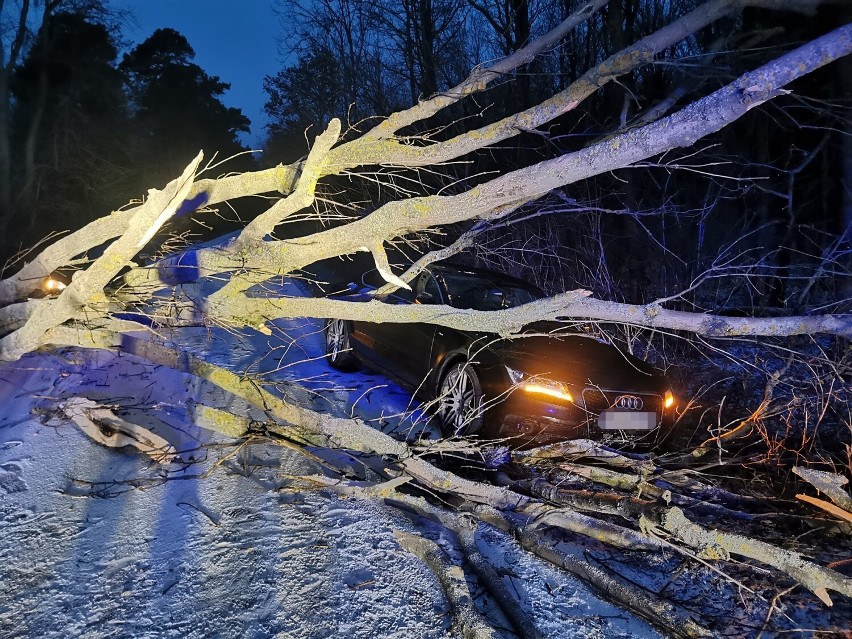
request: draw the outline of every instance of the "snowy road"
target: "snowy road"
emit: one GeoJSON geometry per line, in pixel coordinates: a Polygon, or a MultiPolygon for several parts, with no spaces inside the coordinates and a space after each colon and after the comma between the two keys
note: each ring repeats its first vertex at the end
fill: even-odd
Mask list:
{"type": "MultiPolygon", "coordinates": [[[[448,605],[433,573],[397,543],[393,531],[412,531],[434,538],[456,559],[461,555],[436,527],[373,501],[341,498],[327,492],[288,489],[292,476],[321,472],[317,465],[298,452],[264,442],[237,448],[231,440],[193,425],[186,407],[191,400],[250,415],[247,407],[197,379],[125,355],[71,350],[33,355],[0,367],[0,637],[348,637],[456,637],[448,605]],[[111,450],[94,443],[69,421],[50,418],[59,402],[76,395],[120,406],[119,413],[166,438],[178,449],[181,462],[166,467],[131,449],[111,450]]],[[[362,371],[347,376],[330,369],[322,358],[322,336],[317,321],[279,322],[272,337],[256,334],[247,343],[220,329],[183,331],[180,340],[237,371],[265,373],[287,396],[317,409],[362,416],[388,431],[423,431],[423,414],[413,409],[410,395],[380,376],[362,371]]],[[[517,595],[543,637],[657,637],[647,624],[599,599],[581,582],[530,556],[502,534],[490,530],[478,538],[479,547],[517,595]]],[[[492,609],[484,595],[477,601],[489,615],[492,609]]]]}

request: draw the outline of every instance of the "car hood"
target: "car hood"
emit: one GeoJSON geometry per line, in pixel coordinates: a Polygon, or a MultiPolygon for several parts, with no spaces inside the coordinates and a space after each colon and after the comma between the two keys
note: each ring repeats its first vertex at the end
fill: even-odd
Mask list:
{"type": "Polygon", "coordinates": [[[641,392],[663,392],[666,387],[665,379],[660,371],[626,352],[592,337],[580,334],[541,335],[535,330],[538,326],[526,331],[529,336],[503,340],[493,343],[491,348],[506,366],[529,375],[538,375],[582,387],[590,385],[613,389],[623,388],[641,392]]]}

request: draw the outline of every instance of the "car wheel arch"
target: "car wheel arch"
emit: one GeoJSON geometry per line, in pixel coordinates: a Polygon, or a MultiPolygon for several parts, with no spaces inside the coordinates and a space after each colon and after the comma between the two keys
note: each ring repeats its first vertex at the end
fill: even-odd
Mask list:
{"type": "Polygon", "coordinates": [[[454,351],[446,354],[441,358],[435,362],[435,369],[436,373],[432,385],[432,393],[433,397],[439,396],[441,383],[448,371],[456,364],[460,362],[468,362],[469,358],[466,352],[462,351],[454,351]]]}

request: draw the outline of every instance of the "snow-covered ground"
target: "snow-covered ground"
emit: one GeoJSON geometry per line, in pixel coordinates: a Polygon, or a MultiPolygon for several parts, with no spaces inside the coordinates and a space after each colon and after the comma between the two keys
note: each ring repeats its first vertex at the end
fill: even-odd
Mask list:
{"type": "MultiPolygon", "coordinates": [[[[189,407],[194,401],[263,419],[246,406],[196,378],[127,355],[72,349],[34,354],[0,367],[0,637],[456,637],[448,604],[432,571],[398,544],[393,531],[413,531],[436,540],[457,560],[461,555],[439,529],[374,501],[339,497],[327,491],[302,488],[292,478],[321,472],[321,467],[302,453],[265,441],[242,445],[193,424],[189,407]],[[108,449],[94,442],[70,421],[57,417],[58,407],[66,398],[83,396],[116,407],[116,413],[163,436],[178,450],[178,459],[167,466],[133,449],[108,449]]],[[[288,397],[319,410],[361,416],[389,432],[433,436],[408,393],[381,376],[362,371],[344,375],[329,368],[324,360],[321,327],[316,321],[278,322],[271,337],[253,333],[247,340],[220,328],[182,330],[178,338],[215,362],[242,372],[260,373],[288,397]]],[[[580,581],[532,557],[503,534],[489,530],[477,539],[480,551],[490,559],[544,637],[658,637],[647,623],[600,599],[580,581]]],[[[486,595],[476,599],[486,614],[494,614],[486,595]]],[[[301,294],[293,284],[286,284],[283,293],[301,294]]]]}

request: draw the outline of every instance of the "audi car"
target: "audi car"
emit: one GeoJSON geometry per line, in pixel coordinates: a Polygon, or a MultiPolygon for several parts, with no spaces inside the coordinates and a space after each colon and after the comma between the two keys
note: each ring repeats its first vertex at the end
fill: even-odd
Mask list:
{"type": "MultiPolygon", "coordinates": [[[[326,356],[333,367],[346,371],[359,363],[395,379],[431,405],[445,435],[509,439],[521,445],[549,443],[583,437],[653,443],[667,435],[675,408],[675,397],[664,375],[647,363],[587,332],[566,329],[570,324],[555,322],[535,322],[510,339],[486,332],[459,330],[426,323],[379,323],[331,319],[325,325],[326,356]]],[[[497,272],[448,264],[430,265],[411,282],[411,290],[399,289],[387,295],[377,295],[379,282],[373,271],[332,297],[353,301],[379,300],[392,305],[444,305],[457,309],[493,311],[536,302],[545,296],[539,289],[519,279],[497,272]]]]}

